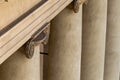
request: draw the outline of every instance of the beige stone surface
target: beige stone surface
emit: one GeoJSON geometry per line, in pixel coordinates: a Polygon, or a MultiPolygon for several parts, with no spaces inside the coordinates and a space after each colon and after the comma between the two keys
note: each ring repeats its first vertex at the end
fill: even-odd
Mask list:
{"type": "Polygon", "coordinates": [[[25,50],[22,48],[20,49],[14,54],[6,61],[2,64],[0,66],[0,80],[40,80],[40,57],[39,50],[39,46],[38,46],[36,47],[35,48],[35,53],[33,58],[31,59],[27,59],[24,54],[25,50]]]}
{"type": "Polygon", "coordinates": [[[83,10],[83,33],[82,42],[83,40],[82,47],[82,65],[81,80],[103,80],[104,68],[104,64],[105,50],[105,46],[106,32],[107,10],[107,0],[89,0],[88,4],[86,5],[84,5],[83,10]]]}
{"type": "Polygon", "coordinates": [[[104,80],[119,80],[119,67],[120,55],[119,57],[120,53],[120,3],[119,5],[120,1],[120,0],[109,0],[108,3],[108,18],[107,29],[107,33],[106,48],[106,55],[105,59],[106,57],[105,66],[105,75],[104,80]]]}
{"type": "Polygon", "coordinates": [[[6,0],[0,0],[0,3],[6,2],[6,0]]]}
{"type": "Polygon", "coordinates": [[[40,80],[46,80],[47,76],[47,75],[48,71],[47,73],[48,69],[48,55],[40,54],[40,80]]]}
{"type": "Polygon", "coordinates": [[[40,80],[43,80],[43,58],[44,58],[42,54],[40,56],[40,80]]]}
{"type": "Polygon", "coordinates": [[[30,0],[32,1],[28,0],[0,0],[0,20],[1,18],[0,23],[0,30],[5,27],[13,21],[19,17],[34,6],[41,1],[43,0],[30,0]],[[8,2],[5,2],[6,1],[8,2]]]}
{"type": "MultiPolygon", "coordinates": [[[[3,31],[0,31],[0,65],[3,62],[16,51],[27,41],[29,40],[34,33],[44,25],[50,21],[52,19],[62,10],[69,4],[73,1],[71,0],[42,0],[43,1],[47,1],[33,12],[25,18],[17,24],[16,25],[12,25],[6,28],[7,32],[5,30],[5,34],[3,29],[3,31]],[[10,28],[12,29],[9,29],[10,28]]],[[[20,1],[29,1],[30,3],[34,3],[33,2],[31,2],[35,0],[30,1],[30,0],[9,0],[9,2],[13,1],[12,3],[17,2],[18,4],[22,4],[20,3],[18,2],[20,1]]],[[[6,22],[4,23],[9,23],[6,20],[6,18],[4,18],[6,22]]],[[[0,17],[0,19],[4,20],[3,19],[3,18],[0,17]]],[[[2,10],[4,9],[5,8],[0,9],[1,11],[2,10]]],[[[0,8],[1,8],[2,5],[0,5],[0,8]]],[[[11,8],[10,6],[7,8],[11,8]]],[[[2,13],[0,12],[0,14],[4,14],[2,13]]],[[[2,17],[6,17],[4,16],[6,15],[2,16],[2,17]]],[[[7,10],[8,9],[4,10],[7,11],[7,10]]],[[[10,17],[8,18],[12,19],[10,17]]],[[[4,26],[2,26],[2,27],[6,27],[4,26]]],[[[39,1],[40,1],[40,0],[36,0],[39,1]]],[[[28,8],[30,8],[29,6],[28,8]]],[[[9,13],[8,11],[7,13],[9,13]]],[[[12,15],[14,15],[13,13],[12,15]]],[[[11,21],[13,20],[9,20],[11,21]]],[[[28,7],[28,4],[27,5],[28,7]]],[[[0,21],[1,22],[1,20],[0,21]]],[[[1,23],[0,24],[1,25],[1,23]]]]}
{"type": "Polygon", "coordinates": [[[48,79],[46,80],[80,80],[80,72],[81,56],[81,39],[82,23],[82,8],[80,8],[80,12],[76,14],[69,8],[67,7],[56,17],[54,19],[51,23],[51,31],[49,49],[48,62],[49,60],[48,67],[48,79]]]}
{"type": "Polygon", "coordinates": [[[44,55],[43,62],[43,68],[44,66],[43,71],[43,80],[47,80],[48,70],[48,55],[44,55]]]}

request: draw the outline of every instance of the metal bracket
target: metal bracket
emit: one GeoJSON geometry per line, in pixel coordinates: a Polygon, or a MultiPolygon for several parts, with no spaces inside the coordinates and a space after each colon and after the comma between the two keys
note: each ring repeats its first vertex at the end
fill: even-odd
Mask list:
{"type": "Polygon", "coordinates": [[[85,3],[87,3],[87,0],[73,0],[73,11],[76,13],[80,12],[79,11],[80,4],[81,5],[85,3]]]}
{"type": "Polygon", "coordinates": [[[31,38],[26,44],[26,49],[25,47],[26,53],[25,54],[27,58],[31,59],[33,57],[34,53],[34,47],[41,44],[47,44],[47,41],[49,40],[47,40],[49,36],[48,33],[48,31],[50,28],[49,29],[50,25],[51,24],[47,23],[44,25],[37,31],[35,33],[31,38]]]}

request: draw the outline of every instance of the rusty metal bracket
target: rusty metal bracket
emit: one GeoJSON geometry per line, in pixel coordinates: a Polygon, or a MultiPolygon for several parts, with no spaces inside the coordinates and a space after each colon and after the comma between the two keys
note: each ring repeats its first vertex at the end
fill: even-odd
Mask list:
{"type": "Polygon", "coordinates": [[[73,0],[73,11],[76,13],[80,12],[79,11],[80,4],[81,5],[85,3],[87,3],[87,0],[73,0]]]}
{"type": "Polygon", "coordinates": [[[51,24],[47,23],[46,24],[42,26],[39,30],[34,33],[36,34],[33,34],[33,36],[31,38],[26,44],[25,51],[27,52],[25,54],[27,58],[31,59],[33,57],[34,53],[34,47],[41,44],[47,44],[47,41],[49,40],[47,40],[49,36],[47,32],[48,32],[50,25],[51,24]]]}

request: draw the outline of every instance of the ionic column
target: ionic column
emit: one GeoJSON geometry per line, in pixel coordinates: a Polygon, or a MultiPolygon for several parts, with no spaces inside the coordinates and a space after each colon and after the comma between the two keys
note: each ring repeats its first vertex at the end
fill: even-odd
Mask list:
{"type": "Polygon", "coordinates": [[[82,42],[83,40],[82,47],[83,45],[82,50],[82,67],[81,80],[103,80],[104,69],[104,65],[105,49],[105,45],[106,31],[107,9],[107,0],[89,0],[87,6],[86,4],[83,8],[83,37],[81,38],[83,38],[82,42]]]}
{"type": "Polygon", "coordinates": [[[120,0],[108,0],[108,20],[107,29],[107,33],[106,48],[106,55],[105,59],[106,57],[105,61],[106,59],[105,64],[105,75],[104,80],[119,80],[119,67],[120,55],[119,57],[120,53],[120,8],[119,10],[120,6],[120,0]]]}
{"type": "Polygon", "coordinates": [[[26,51],[22,48],[20,49],[16,52],[5,62],[1,65],[0,66],[0,80],[40,80],[40,57],[39,48],[40,50],[39,46],[36,46],[35,49],[35,53],[32,59],[28,59],[24,56],[25,52],[26,51]]]}
{"type": "Polygon", "coordinates": [[[79,13],[74,13],[71,9],[67,7],[56,17],[54,19],[51,24],[51,32],[49,46],[49,52],[48,59],[49,63],[48,68],[48,79],[46,80],[80,80],[80,72],[81,56],[81,40],[82,18],[82,6],[80,9],[79,13]]]}

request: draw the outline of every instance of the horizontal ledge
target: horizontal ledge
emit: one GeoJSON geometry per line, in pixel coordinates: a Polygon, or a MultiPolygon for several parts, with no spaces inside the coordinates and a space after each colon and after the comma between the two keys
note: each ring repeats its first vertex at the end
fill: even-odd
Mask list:
{"type": "Polygon", "coordinates": [[[0,37],[0,65],[3,62],[16,51],[25,43],[29,40],[34,33],[43,25],[47,22],[48,22],[52,19],[62,10],[69,4],[73,1],[71,0],[48,0],[47,2],[40,7],[39,7],[33,12],[17,24],[14,26],[8,31],[1,36],[0,37]]]}
{"type": "Polygon", "coordinates": [[[41,7],[44,3],[48,1],[49,0],[43,0],[41,1],[29,10],[19,17],[14,21],[9,24],[2,29],[0,31],[0,36],[1,36],[9,30],[13,28],[14,26],[15,28],[15,25],[21,21],[26,17],[36,10],[37,8],[41,7]]]}

